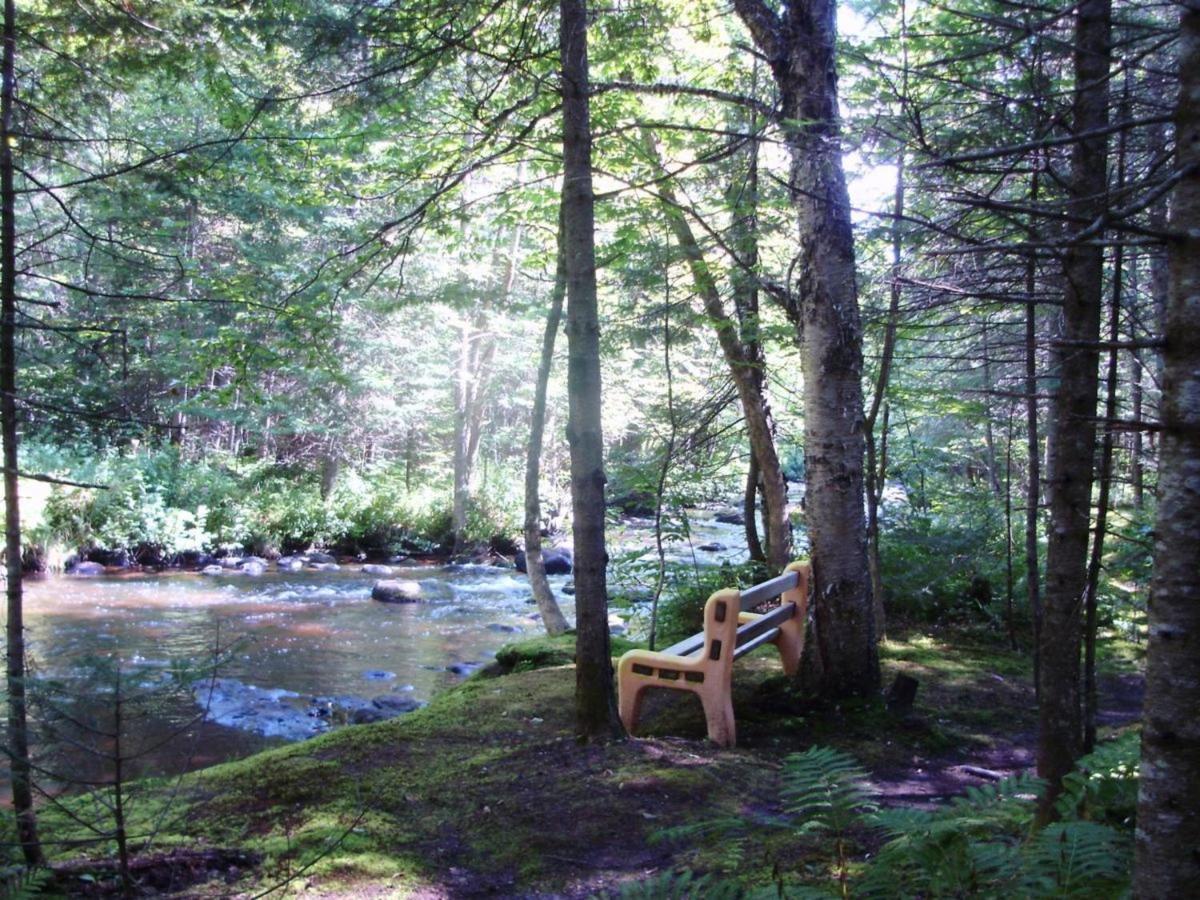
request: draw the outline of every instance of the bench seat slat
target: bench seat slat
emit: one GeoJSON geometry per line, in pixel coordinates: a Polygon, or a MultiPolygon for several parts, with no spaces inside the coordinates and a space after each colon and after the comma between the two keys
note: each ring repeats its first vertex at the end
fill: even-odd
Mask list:
{"type": "Polygon", "coordinates": [[[755,586],[741,593],[740,599],[741,611],[747,611],[798,586],[798,572],[791,571],[755,586]]]}

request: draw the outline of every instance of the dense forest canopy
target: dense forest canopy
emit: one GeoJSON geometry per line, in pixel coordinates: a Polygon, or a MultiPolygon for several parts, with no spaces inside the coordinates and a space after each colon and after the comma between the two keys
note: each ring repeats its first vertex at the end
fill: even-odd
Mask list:
{"type": "MultiPolygon", "coordinates": [[[[1187,2],[922,0],[623,0],[610,5],[492,0],[406,2],[7,0],[4,55],[4,418],[9,507],[9,678],[21,677],[20,571],[78,561],[168,566],[236,552],[269,557],[323,548],[363,560],[425,554],[492,560],[546,543],[576,547],[581,733],[615,733],[606,611],[610,596],[653,603],[648,639],[654,643],[659,597],[692,576],[666,565],[661,535],[687,536],[696,506],[737,506],[751,558],[770,572],[811,553],[818,597],[801,681],[827,698],[879,695],[878,642],[894,628],[954,625],[991,630],[1034,661],[1046,823],[1063,778],[1096,741],[1096,635],[1145,639],[1157,515],[1178,516],[1176,557],[1196,545],[1193,471],[1195,404],[1185,374],[1195,312],[1181,235],[1190,235],[1195,169],[1182,144],[1196,5],[1187,2]],[[604,547],[605,519],[652,518],[659,559],[604,547]]],[[[1195,656],[1195,555],[1191,575],[1155,589],[1188,597],[1173,625],[1195,656]]],[[[1174,723],[1146,735],[1169,764],[1174,723]]],[[[1197,796],[1195,759],[1172,801],[1197,796]]],[[[20,687],[9,730],[24,728],[20,687]]]]}

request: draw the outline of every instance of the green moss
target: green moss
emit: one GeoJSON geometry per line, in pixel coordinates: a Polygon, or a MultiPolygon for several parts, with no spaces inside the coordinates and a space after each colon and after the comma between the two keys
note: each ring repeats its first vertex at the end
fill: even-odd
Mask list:
{"type": "MultiPolygon", "coordinates": [[[[574,664],[576,636],[573,630],[554,637],[541,637],[504,645],[496,654],[494,664],[476,673],[476,677],[485,679],[544,668],[574,664]]],[[[618,657],[625,652],[643,645],[620,637],[611,637],[610,642],[613,656],[618,657]]]]}

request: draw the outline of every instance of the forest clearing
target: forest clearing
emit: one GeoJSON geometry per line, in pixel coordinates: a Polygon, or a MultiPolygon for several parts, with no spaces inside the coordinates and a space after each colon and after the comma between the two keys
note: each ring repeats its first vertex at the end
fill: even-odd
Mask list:
{"type": "Polygon", "coordinates": [[[831,0],[380,0],[121,0],[5,0],[0,63],[0,443],[4,457],[6,618],[0,890],[5,896],[350,897],[1184,897],[1200,876],[1200,224],[1200,5],[1197,1],[831,0]]]}

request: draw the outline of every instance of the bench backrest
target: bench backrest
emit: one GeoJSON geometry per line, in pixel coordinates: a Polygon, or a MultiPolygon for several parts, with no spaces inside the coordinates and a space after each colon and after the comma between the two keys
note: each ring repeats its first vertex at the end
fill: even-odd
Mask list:
{"type": "Polygon", "coordinates": [[[794,568],[777,577],[742,591],[727,589],[714,593],[706,603],[704,632],[669,647],[663,652],[683,656],[690,656],[702,647],[705,658],[714,661],[726,659],[731,663],[738,649],[744,647],[743,652],[748,652],[767,640],[766,634],[794,614],[802,620],[806,619],[809,596],[810,568],[806,565],[794,568]],[[790,610],[780,609],[753,623],[745,625],[739,633],[738,613],[752,609],[776,597],[781,597],[782,607],[795,604],[790,610]]]}

